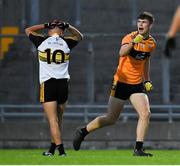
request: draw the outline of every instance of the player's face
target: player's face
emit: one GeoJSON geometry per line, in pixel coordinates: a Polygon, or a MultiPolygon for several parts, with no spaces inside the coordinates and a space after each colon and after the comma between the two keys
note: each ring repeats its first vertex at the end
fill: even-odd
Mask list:
{"type": "Polygon", "coordinates": [[[151,24],[150,24],[149,20],[145,19],[138,19],[137,24],[137,26],[139,34],[144,35],[149,34],[150,28],[151,28],[151,24]]]}

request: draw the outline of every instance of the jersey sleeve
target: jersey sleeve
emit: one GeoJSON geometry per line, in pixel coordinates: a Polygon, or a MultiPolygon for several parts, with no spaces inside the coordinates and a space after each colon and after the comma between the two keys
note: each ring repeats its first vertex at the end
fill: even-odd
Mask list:
{"type": "Polygon", "coordinates": [[[151,52],[155,50],[156,46],[156,43],[154,43],[152,48],[151,51],[151,52]]]}
{"type": "Polygon", "coordinates": [[[151,52],[155,50],[156,46],[156,42],[154,38],[151,39],[153,39],[153,43],[151,48],[151,52]]]}
{"type": "Polygon", "coordinates": [[[31,41],[36,47],[37,48],[46,38],[45,37],[35,33],[30,33],[29,38],[31,41]]]}
{"type": "Polygon", "coordinates": [[[74,48],[78,43],[79,42],[75,40],[71,37],[67,37],[63,39],[65,40],[67,44],[70,49],[74,48]]]}
{"type": "Polygon", "coordinates": [[[122,39],[121,46],[127,44],[129,44],[132,40],[131,34],[130,36],[129,34],[127,35],[122,39]]]}

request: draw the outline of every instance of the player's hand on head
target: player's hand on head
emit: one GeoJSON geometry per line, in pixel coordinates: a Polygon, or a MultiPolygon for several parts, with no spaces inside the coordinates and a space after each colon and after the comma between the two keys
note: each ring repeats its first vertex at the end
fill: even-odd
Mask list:
{"type": "Polygon", "coordinates": [[[51,22],[44,23],[44,27],[48,29],[52,29],[55,28],[56,24],[57,26],[58,20],[54,20],[51,22]]]}
{"type": "Polygon", "coordinates": [[[66,29],[68,29],[70,25],[68,22],[64,22],[65,28],[66,29]]]}
{"type": "Polygon", "coordinates": [[[48,29],[50,28],[51,23],[49,22],[45,23],[44,22],[44,27],[48,29]]]}
{"type": "Polygon", "coordinates": [[[61,21],[56,19],[56,20],[51,21],[53,22],[44,23],[44,27],[48,29],[52,29],[56,27],[56,26],[64,30],[69,28],[70,24],[66,22],[61,21]]]}
{"type": "Polygon", "coordinates": [[[62,29],[66,29],[69,28],[69,23],[65,22],[59,22],[57,25],[58,27],[62,29]]]}
{"type": "Polygon", "coordinates": [[[144,86],[146,91],[149,92],[153,90],[153,86],[151,81],[144,81],[144,86]]]}

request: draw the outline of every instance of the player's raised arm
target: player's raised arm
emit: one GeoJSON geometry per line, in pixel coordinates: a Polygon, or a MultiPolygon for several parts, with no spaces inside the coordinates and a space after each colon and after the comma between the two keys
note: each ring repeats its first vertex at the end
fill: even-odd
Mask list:
{"type": "Polygon", "coordinates": [[[125,41],[129,40],[127,43],[123,44],[122,45],[119,52],[119,55],[122,56],[128,55],[135,44],[139,43],[143,40],[143,36],[139,34],[137,34],[133,39],[129,39],[130,37],[129,36],[125,37],[126,38],[122,40],[127,40],[125,41]]]}
{"type": "Polygon", "coordinates": [[[25,30],[26,35],[29,36],[30,33],[37,32],[35,31],[41,30],[46,28],[45,25],[46,24],[37,24],[39,25],[34,25],[27,28],[25,30]]]}
{"type": "Polygon", "coordinates": [[[173,18],[170,28],[167,35],[168,35],[169,38],[175,37],[175,36],[177,32],[180,28],[180,6],[179,6],[176,11],[173,18]]]}
{"type": "Polygon", "coordinates": [[[79,41],[83,39],[83,34],[80,32],[73,26],[67,23],[66,22],[67,25],[65,26],[68,26],[67,29],[72,35],[72,38],[77,41],[79,41]]]}
{"type": "Polygon", "coordinates": [[[166,38],[164,50],[163,50],[165,54],[163,55],[167,55],[165,56],[170,57],[171,53],[170,53],[172,49],[174,49],[176,44],[175,41],[175,37],[177,32],[179,31],[180,27],[180,6],[179,6],[176,11],[174,15],[173,19],[168,32],[166,36],[166,38]]]}

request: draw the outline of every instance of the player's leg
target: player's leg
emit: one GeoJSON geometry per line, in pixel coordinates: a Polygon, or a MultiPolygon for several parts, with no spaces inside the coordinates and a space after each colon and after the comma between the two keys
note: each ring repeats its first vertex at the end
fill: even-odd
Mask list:
{"type": "Polygon", "coordinates": [[[89,123],[88,123],[86,127],[77,129],[75,135],[73,142],[73,146],[75,150],[79,150],[80,148],[81,143],[84,139],[87,134],[99,128],[101,128],[105,126],[111,125],[115,123],[119,117],[120,114],[123,108],[123,106],[125,102],[125,100],[123,100],[110,96],[108,104],[108,109],[106,114],[102,116],[100,116],[96,118],[92,121],[89,123]]]}
{"type": "Polygon", "coordinates": [[[97,129],[105,126],[112,125],[116,122],[119,117],[121,110],[122,112],[123,106],[125,101],[114,97],[110,96],[109,100],[108,105],[107,113],[105,115],[101,116],[98,117],[89,123],[87,124],[86,128],[88,132],[91,132],[97,129]]]}
{"type": "Polygon", "coordinates": [[[137,127],[136,135],[136,144],[134,152],[135,157],[136,156],[151,156],[153,155],[149,153],[145,153],[143,149],[143,144],[149,124],[150,114],[150,110],[148,96],[144,93],[135,93],[130,96],[130,100],[132,104],[137,112],[139,116],[137,127]]]}
{"type": "MultiPolygon", "coordinates": [[[[52,115],[48,115],[50,114],[56,114],[57,103],[55,98],[54,91],[55,93],[54,84],[54,79],[50,79],[46,81],[40,85],[40,102],[43,103],[44,112],[45,112],[47,117],[52,115]],[[53,112],[50,112],[51,111],[53,112]]],[[[51,135],[51,143],[50,147],[48,151],[43,153],[43,155],[48,156],[52,156],[54,154],[56,146],[55,141],[52,134],[51,135]]]]}
{"type": "Polygon", "coordinates": [[[52,136],[51,137],[51,143],[48,151],[43,152],[43,155],[46,156],[50,156],[54,155],[56,147],[56,145],[52,136]]]}
{"type": "Polygon", "coordinates": [[[59,155],[62,156],[66,156],[66,154],[64,148],[64,147],[62,139],[62,135],[63,123],[63,115],[65,108],[65,104],[59,104],[58,107],[58,113],[57,111],[58,115],[58,123],[59,127],[60,135],[61,144],[60,144],[56,146],[59,152],[59,155]]]}
{"type": "Polygon", "coordinates": [[[64,148],[62,137],[63,120],[63,115],[65,110],[66,102],[68,98],[68,80],[66,79],[60,79],[56,80],[56,92],[58,105],[57,110],[58,121],[60,137],[60,142],[61,142],[60,144],[56,144],[56,148],[58,149],[60,157],[61,156],[66,156],[66,154],[64,148]]]}
{"type": "Polygon", "coordinates": [[[52,141],[51,146],[48,152],[44,152],[43,155],[50,156],[51,154],[54,155],[56,147],[56,145],[57,145],[61,144],[60,133],[59,124],[58,124],[57,107],[57,102],[55,101],[50,101],[52,102],[47,102],[43,103],[43,108],[48,120],[50,129],[51,136],[53,143],[52,141]]]}
{"type": "Polygon", "coordinates": [[[51,143],[48,151],[44,152],[43,153],[44,156],[50,156],[54,155],[56,147],[56,145],[52,136],[51,137],[51,143]]]}
{"type": "Polygon", "coordinates": [[[56,145],[54,140],[51,134],[51,143],[48,151],[47,152],[43,152],[43,155],[46,156],[50,156],[55,153],[56,145]]]}

